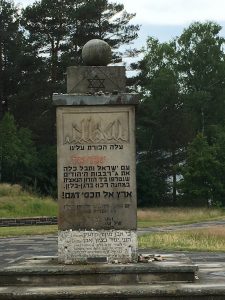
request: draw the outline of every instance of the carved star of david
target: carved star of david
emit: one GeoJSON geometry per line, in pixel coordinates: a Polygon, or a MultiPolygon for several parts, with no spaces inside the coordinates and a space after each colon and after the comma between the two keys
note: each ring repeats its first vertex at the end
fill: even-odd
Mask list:
{"type": "Polygon", "coordinates": [[[90,79],[88,79],[89,84],[88,87],[89,88],[96,90],[105,89],[104,83],[105,79],[102,79],[100,78],[96,75],[94,78],[90,79]]]}

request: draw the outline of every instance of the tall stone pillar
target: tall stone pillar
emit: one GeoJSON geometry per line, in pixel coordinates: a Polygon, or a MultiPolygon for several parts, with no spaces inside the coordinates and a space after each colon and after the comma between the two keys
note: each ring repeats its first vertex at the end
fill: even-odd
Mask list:
{"type": "Polygon", "coordinates": [[[57,140],[58,162],[58,191],[59,211],[58,254],[60,262],[66,264],[74,264],[92,262],[112,262],[116,260],[124,263],[137,261],[136,176],[135,141],[135,106],[137,102],[137,94],[126,94],[125,68],[120,66],[106,66],[110,60],[111,50],[105,42],[98,40],[92,40],[85,45],[83,51],[83,58],[88,66],[71,67],[67,68],[67,94],[54,94],[53,101],[57,108],[57,140]]]}

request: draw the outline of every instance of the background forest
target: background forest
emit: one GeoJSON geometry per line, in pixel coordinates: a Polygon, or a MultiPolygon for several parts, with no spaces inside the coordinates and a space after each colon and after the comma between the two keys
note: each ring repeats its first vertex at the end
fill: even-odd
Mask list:
{"type": "MultiPolygon", "coordinates": [[[[128,80],[131,91],[136,91],[142,96],[137,112],[137,167],[138,201],[140,206],[184,205],[191,206],[225,206],[225,55],[224,51],[225,39],[220,34],[221,26],[212,22],[205,23],[192,23],[181,35],[166,43],[161,43],[156,39],[149,36],[139,62],[130,65],[136,75],[128,80]]],[[[126,45],[132,46],[132,42],[138,35],[139,26],[130,23],[134,15],[126,12],[121,4],[110,3],[106,0],[46,0],[38,1],[22,10],[17,7],[9,0],[0,0],[0,182],[17,183],[38,193],[56,196],[56,147],[55,110],[52,104],[52,94],[56,92],[66,93],[66,67],[73,65],[82,65],[81,54],[82,46],[93,37],[103,39],[111,45],[114,54],[113,63],[119,62],[125,54],[126,45]]],[[[130,54],[136,55],[140,52],[133,49],[130,54]]]]}

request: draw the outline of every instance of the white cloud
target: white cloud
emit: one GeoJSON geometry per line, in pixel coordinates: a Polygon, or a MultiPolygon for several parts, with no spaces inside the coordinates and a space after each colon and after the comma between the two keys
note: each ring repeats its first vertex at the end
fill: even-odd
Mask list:
{"type": "MultiPolygon", "coordinates": [[[[194,21],[201,21],[210,20],[220,22],[225,20],[225,0],[137,0],[109,0],[109,2],[115,2],[124,4],[125,8],[128,12],[136,13],[136,17],[133,21],[140,24],[163,25],[184,25],[194,21]]],[[[34,3],[34,0],[16,0],[16,3],[21,3],[23,6],[34,3]]]]}
{"type": "Polygon", "coordinates": [[[33,0],[15,0],[15,3],[19,5],[24,6],[24,7],[33,3],[35,1],[33,0]]]}
{"type": "Polygon", "coordinates": [[[220,22],[221,21],[225,21],[225,1],[223,0],[157,0],[140,0],[136,1],[132,0],[118,0],[115,2],[119,2],[124,4],[126,10],[130,12],[134,12],[137,14],[134,22],[156,25],[182,25],[187,24],[194,21],[200,21],[211,20],[220,22]]]}

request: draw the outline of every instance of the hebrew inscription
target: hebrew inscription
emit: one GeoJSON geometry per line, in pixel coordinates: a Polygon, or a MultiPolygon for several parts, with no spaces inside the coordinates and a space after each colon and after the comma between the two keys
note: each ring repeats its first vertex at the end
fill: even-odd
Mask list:
{"type": "Polygon", "coordinates": [[[113,261],[117,258],[119,261],[130,262],[132,258],[136,253],[137,241],[136,233],[131,231],[112,230],[102,231],[93,231],[64,231],[60,232],[59,237],[59,257],[64,261],[66,260],[69,252],[73,260],[81,262],[86,262],[88,258],[93,257],[103,257],[107,256],[109,262],[113,261]],[[65,248],[66,247],[67,251],[65,254],[65,248]]]}
{"type": "Polygon", "coordinates": [[[135,152],[134,129],[134,111],[133,107],[125,106],[127,107],[85,107],[81,108],[65,107],[67,108],[59,107],[57,110],[57,116],[58,128],[61,128],[58,133],[58,194],[60,211],[59,214],[59,226],[61,230],[74,230],[109,229],[136,230],[136,193],[135,170],[135,152]]]}

